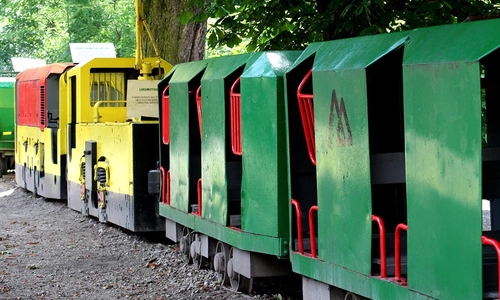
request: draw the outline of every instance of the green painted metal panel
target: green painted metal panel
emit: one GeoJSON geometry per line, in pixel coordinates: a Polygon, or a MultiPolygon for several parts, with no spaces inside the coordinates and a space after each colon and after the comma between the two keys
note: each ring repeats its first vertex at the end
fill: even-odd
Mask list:
{"type": "Polygon", "coordinates": [[[160,211],[161,215],[182,225],[191,228],[198,232],[212,237],[245,251],[257,252],[284,258],[289,256],[288,247],[289,242],[288,238],[278,238],[259,235],[243,232],[215,223],[203,218],[187,213],[166,205],[160,203],[160,211]]]}
{"type": "Polygon", "coordinates": [[[15,78],[0,78],[0,151],[8,150],[13,152],[14,148],[14,135],[9,133],[14,131],[14,90],[15,78]]]}
{"type": "Polygon", "coordinates": [[[194,62],[177,65],[169,81],[170,109],[170,139],[170,176],[171,180],[170,187],[171,206],[186,212],[190,210],[189,203],[190,193],[190,149],[189,138],[190,134],[189,117],[189,108],[188,104],[189,98],[189,82],[206,68],[207,61],[198,61],[194,62]]]}
{"type": "Polygon", "coordinates": [[[499,47],[500,43],[500,19],[494,19],[478,22],[472,22],[419,29],[415,30],[410,37],[410,46],[405,52],[405,64],[411,64],[435,62],[472,61],[477,60],[499,47]],[[418,45],[413,46],[414,43],[418,45]]]}
{"type": "Polygon", "coordinates": [[[251,58],[252,54],[245,54],[241,55],[216,58],[211,60],[202,79],[202,122],[203,126],[202,133],[202,198],[203,204],[202,217],[225,226],[228,218],[228,193],[227,174],[226,169],[227,165],[226,152],[230,146],[230,141],[226,140],[227,135],[226,130],[230,120],[225,118],[229,115],[226,111],[226,104],[229,100],[229,91],[232,84],[227,78],[238,70],[242,71],[251,58]]]}
{"type": "Polygon", "coordinates": [[[453,299],[459,297],[465,299],[478,299],[481,294],[481,244],[480,239],[482,227],[481,210],[481,166],[482,162],[481,141],[481,100],[480,98],[479,63],[446,62],[432,64],[408,65],[404,67],[404,89],[406,149],[408,226],[408,286],[422,293],[442,299],[453,299]]]}
{"type": "Polygon", "coordinates": [[[366,78],[364,69],[355,70],[327,71],[313,73],[315,122],[316,130],[316,148],[318,187],[318,254],[321,259],[337,264],[364,274],[370,274],[371,258],[371,188],[369,162],[368,129],[366,91],[366,78]],[[345,107],[344,114],[339,107],[345,107]]]}
{"type": "Polygon", "coordinates": [[[171,85],[169,89],[170,93],[170,170],[170,177],[171,181],[170,186],[170,194],[171,200],[170,204],[174,207],[187,212],[189,211],[189,128],[187,120],[189,120],[189,113],[187,103],[189,99],[188,88],[188,83],[178,83],[180,84],[171,85]]]}
{"type": "Polygon", "coordinates": [[[199,218],[193,214],[184,212],[175,208],[170,205],[165,205],[167,204],[160,203],[159,206],[159,214],[164,217],[177,223],[189,228],[195,228],[195,218],[199,218]]]}
{"type": "Polygon", "coordinates": [[[371,299],[384,300],[392,299],[396,300],[414,300],[435,299],[399,285],[392,283],[390,279],[382,279],[358,273],[352,270],[320,260],[310,258],[293,252],[291,256],[292,267],[294,272],[298,273],[310,278],[316,278],[320,281],[371,299]]]}
{"type": "Polygon", "coordinates": [[[258,59],[248,67],[241,77],[241,88],[242,156],[242,231],[271,236],[285,237],[288,233],[288,213],[289,201],[287,174],[287,148],[285,136],[284,94],[283,77],[284,72],[298,56],[300,52],[269,52],[260,54],[258,59]]]}

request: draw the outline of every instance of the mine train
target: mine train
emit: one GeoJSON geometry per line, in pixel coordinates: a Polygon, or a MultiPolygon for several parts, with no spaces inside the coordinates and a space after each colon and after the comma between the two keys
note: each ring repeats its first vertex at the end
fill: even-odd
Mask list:
{"type": "Polygon", "coordinates": [[[254,278],[292,274],[301,275],[303,299],[495,299],[499,298],[500,216],[500,37],[500,19],[494,19],[310,44],[304,51],[276,51],[220,57],[170,66],[167,62],[153,67],[153,73],[163,78],[154,82],[155,113],[138,113],[126,93],[128,87],[143,83],[129,59],[96,59],[80,64],[55,64],[25,71],[16,77],[16,104],[15,171],[17,184],[45,198],[66,199],[70,208],[136,232],[163,231],[197,267],[212,266],[221,283],[239,291],[251,291],[254,278]],[[489,200],[491,208],[491,229],[483,229],[482,200],[489,200]]]}

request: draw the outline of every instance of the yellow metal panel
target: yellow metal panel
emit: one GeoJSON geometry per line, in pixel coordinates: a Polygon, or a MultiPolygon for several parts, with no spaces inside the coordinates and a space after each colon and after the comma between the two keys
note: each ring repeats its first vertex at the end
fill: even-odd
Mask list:
{"type": "Polygon", "coordinates": [[[59,176],[61,175],[59,163],[61,162],[59,158],[57,164],[52,163],[51,150],[50,152],[52,142],[50,130],[41,131],[39,127],[21,126],[16,126],[17,136],[17,142],[15,152],[15,160],[17,164],[22,165],[26,164],[27,168],[34,170],[35,168],[39,171],[59,176]]]}
{"type": "Polygon", "coordinates": [[[85,147],[85,141],[95,141],[97,146],[97,161],[102,160],[107,160],[109,167],[109,182],[106,187],[107,191],[123,194],[133,195],[133,173],[132,132],[132,123],[89,123],[87,124],[78,124],[76,127],[77,140],[76,141],[76,148],[72,149],[72,158],[68,165],[68,180],[80,184],[80,160],[83,155],[85,147]]]}
{"type": "Polygon", "coordinates": [[[67,94],[66,92],[68,88],[67,76],[67,72],[62,74],[59,80],[59,126],[57,136],[58,140],[57,149],[59,155],[63,155],[67,153],[67,120],[68,122],[67,113],[67,94]]]}

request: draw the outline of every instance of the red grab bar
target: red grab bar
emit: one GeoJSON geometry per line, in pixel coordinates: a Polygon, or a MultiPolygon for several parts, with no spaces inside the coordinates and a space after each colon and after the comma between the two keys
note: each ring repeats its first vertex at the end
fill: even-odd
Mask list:
{"type": "Polygon", "coordinates": [[[497,254],[498,264],[498,290],[500,296],[500,244],[497,240],[483,236],[482,235],[481,240],[482,244],[487,245],[493,246],[495,249],[497,254]]]}
{"type": "Polygon", "coordinates": [[[200,178],[197,183],[198,201],[198,210],[197,215],[200,216],[202,215],[202,183],[202,179],[200,178]]]}
{"type": "Polygon", "coordinates": [[[401,278],[401,263],[400,242],[400,238],[401,230],[409,231],[408,230],[408,226],[405,224],[401,223],[397,225],[395,233],[395,280],[397,281],[401,281],[402,285],[406,285],[406,280],[403,278],[401,278]]]}
{"type": "Polygon", "coordinates": [[[318,211],[318,205],[314,205],[310,207],[309,214],[308,213],[309,220],[310,240],[311,249],[311,253],[313,258],[317,258],[316,238],[315,237],[315,228],[314,219],[313,221],[314,212],[318,211]]]}
{"type": "Polygon", "coordinates": [[[386,266],[387,266],[386,259],[386,244],[385,227],[384,223],[381,217],[374,215],[372,215],[372,221],[376,222],[378,223],[380,239],[380,246],[381,266],[381,278],[385,278],[387,277],[387,273],[386,266]]]}
{"type": "Polygon", "coordinates": [[[170,141],[170,100],[168,92],[169,88],[169,86],[167,86],[164,90],[162,94],[162,105],[161,118],[162,138],[163,144],[168,145],[170,141]]]}
{"type": "Polygon", "coordinates": [[[200,138],[201,140],[202,134],[202,106],[201,89],[201,85],[200,85],[197,90],[196,93],[196,101],[198,120],[199,124],[200,138]]]}
{"type": "Polygon", "coordinates": [[[240,80],[240,76],[233,84],[230,90],[230,104],[231,126],[231,138],[232,150],[234,154],[238,155],[242,155],[241,125],[241,94],[235,91],[239,86],[240,80]]]}
{"type": "Polygon", "coordinates": [[[170,179],[170,170],[167,172],[165,172],[164,166],[160,166],[161,176],[162,180],[161,195],[161,202],[165,204],[170,205],[170,179]]]}
{"type": "Polygon", "coordinates": [[[293,199],[291,199],[291,202],[294,207],[295,207],[297,223],[298,239],[299,253],[303,254],[304,252],[303,242],[302,227],[302,214],[299,202],[293,199]]]}
{"type": "Polygon", "coordinates": [[[311,78],[312,72],[312,67],[307,73],[299,85],[297,92],[297,96],[300,114],[305,137],[308,153],[312,163],[316,165],[315,153],[316,151],[315,146],[314,123],[313,95],[314,94],[306,94],[301,92],[307,82],[311,78]]]}

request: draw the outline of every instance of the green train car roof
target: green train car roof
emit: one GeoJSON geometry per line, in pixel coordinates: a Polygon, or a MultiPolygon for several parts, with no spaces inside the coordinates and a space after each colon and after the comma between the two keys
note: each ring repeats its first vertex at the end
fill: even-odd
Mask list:
{"type": "Polygon", "coordinates": [[[500,42],[500,19],[488,20],[423,28],[415,29],[410,36],[408,46],[405,50],[403,64],[407,65],[414,64],[426,64],[436,62],[471,61],[477,61],[499,48],[500,42]]]}

